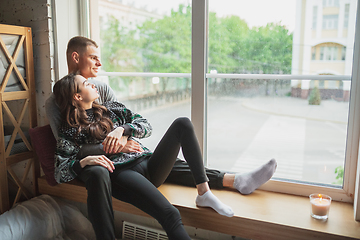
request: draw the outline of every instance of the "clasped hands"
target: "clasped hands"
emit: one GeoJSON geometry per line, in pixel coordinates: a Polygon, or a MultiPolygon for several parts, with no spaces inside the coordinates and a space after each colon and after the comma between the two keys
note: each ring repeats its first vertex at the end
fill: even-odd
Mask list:
{"type": "MultiPolygon", "coordinates": [[[[118,127],[107,135],[102,144],[103,145],[103,149],[106,154],[114,154],[122,152],[125,153],[138,152],[142,152],[144,151],[141,147],[137,142],[132,140],[128,140],[128,136],[123,136],[124,128],[118,127]]],[[[104,155],[90,155],[80,160],[80,164],[82,168],[88,165],[98,165],[102,166],[106,168],[112,173],[115,168],[113,162],[109,158],[104,155]]]]}

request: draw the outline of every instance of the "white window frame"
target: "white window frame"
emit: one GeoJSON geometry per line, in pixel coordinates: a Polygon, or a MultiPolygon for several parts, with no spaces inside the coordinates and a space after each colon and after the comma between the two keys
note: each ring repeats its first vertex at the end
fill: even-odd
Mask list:
{"type": "MultiPolygon", "coordinates": [[[[348,124],[347,146],[345,159],[344,180],[343,188],[337,188],[276,180],[271,180],[260,188],[262,189],[277,192],[306,196],[316,192],[328,194],[333,197],[334,200],[348,202],[354,202],[354,209],[355,219],[360,220],[360,202],[359,198],[360,186],[360,169],[356,169],[360,165],[358,157],[360,129],[360,88],[360,30],[360,18],[357,18],[356,27],[353,67],[351,80],[351,97],[348,124]]],[[[208,78],[226,78],[230,77],[235,78],[262,79],[265,77],[271,79],[289,79],[294,78],[304,80],[325,80],[321,77],[326,77],[327,80],[350,80],[350,77],[344,76],[340,76],[278,75],[250,74],[219,74],[215,73],[209,74],[206,73],[207,65],[207,38],[208,34],[207,30],[208,20],[207,16],[208,0],[192,0],[192,13],[193,17],[192,24],[192,69],[191,73],[192,83],[192,91],[191,116],[200,145],[206,160],[206,108],[207,104],[206,91],[208,78]]],[[[125,75],[130,76],[134,75],[155,76],[162,77],[164,76],[181,75],[187,76],[191,74],[139,73],[108,73],[108,75],[125,75]]],[[[360,16],[360,5],[358,0],[357,16],[360,16]]],[[[90,4],[90,11],[93,9],[90,4]]],[[[90,21],[95,18],[91,17],[90,21]]],[[[95,35],[91,34],[92,38],[95,35]]],[[[97,0],[90,0],[90,2],[97,0]]],[[[95,25],[90,23],[91,26],[95,25]]]]}
{"type": "MultiPolygon", "coordinates": [[[[66,75],[68,71],[65,54],[66,50],[67,43],[70,38],[74,36],[79,35],[92,38],[97,42],[99,42],[99,38],[94,38],[90,36],[90,32],[94,34],[96,28],[90,29],[91,20],[88,16],[96,17],[98,20],[98,15],[93,15],[98,13],[94,11],[90,13],[89,10],[89,0],[49,0],[51,7],[53,33],[54,49],[54,69],[55,79],[60,79],[60,76],[66,75]]],[[[96,0],[94,3],[98,1],[96,0]]]]}
{"type": "MultiPolygon", "coordinates": [[[[344,189],[349,195],[354,194],[354,216],[355,220],[360,221],[360,166],[359,151],[360,113],[359,109],[360,103],[360,99],[359,95],[360,91],[360,82],[359,84],[360,76],[360,17],[356,18],[355,38],[353,58],[352,78],[351,89],[350,95],[353,99],[350,103],[349,121],[348,128],[348,132],[352,132],[348,136],[348,149],[350,149],[346,151],[346,159],[349,159],[349,163],[346,164],[344,173],[345,177],[348,173],[350,175],[344,179],[344,189]]],[[[360,16],[360,0],[358,0],[357,5],[357,16],[360,16]]]]}
{"type": "Polygon", "coordinates": [[[206,117],[207,102],[206,91],[207,83],[206,79],[207,63],[207,42],[206,35],[207,37],[208,13],[208,0],[193,0],[192,3],[192,61],[191,80],[192,84],[191,117],[202,152],[206,166],[207,160],[206,127],[207,120],[206,117]]]}
{"type": "MultiPolygon", "coordinates": [[[[348,125],[347,144],[344,173],[344,180],[343,189],[324,186],[314,185],[300,183],[275,180],[271,180],[260,188],[262,189],[277,192],[306,196],[317,192],[329,194],[335,200],[349,202],[354,202],[356,174],[357,161],[359,145],[360,127],[360,111],[354,111],[360,108],[360,84],[358,84],[360,77],[360,68],[359,59],[360,53],[359,49],[360,41],[360,36],[356,35],[355,39],[354,60],[351,87],[351,98],[348,125]],[[359,73],[356,72],[359,68],[359,73]]],[[[206,137],[206,113],[206,87],[207,79],[209,78],[234,77],[242,78],[246,77],[255,78],[257,77],[263,79],[264,75],[258,76],[254,75],[250,76],[246,74],[205,74],[205,76],[201,76],[206,68],[206,57],[204,62],[204,60],[202,55],[198,63],[192,63],[192,92],[197,93],[192,96],[202,95],[192,100],[191,105],[192,113],[191,117],[194,124],[198,129],[197,133],[199,140],[201,146],[204,146],[206,137]],[[200,105],[199,101],[204,101],[200,105]],[[198,64],[204,64],[201,66],[198,64]]],[[[196,19],[200,21],[195,23],[193,18],[193,27],[196,27],[196,32],[193,32],[192,39],[192,54],[198,54],[197,49],[207,49],[207,39],[202,36],[205,30],[205,36],[208,36],[207,27],[208,23],[207,16],[207,11],[204,16],[203,10],[208,8],[208,0],[192,0],[192,12],[193,16],[198,16],[196,19]],[[203,17],[202,20],[199,16],[203,17]]],[[[326,77],[329,81],[332,76],[297,76],[298,78],[317,80],[317,78],[326,77]]],[[[359,17],[357,21],[356,33],[360,33],[359,26],[359,17]]],[[[360,17],[359,10],[359,4],[357,13],[360,17]]],[[[271,77],[271,75],[267,75],[266,78],[271,77]]],[[[289,76],[281,75],[285,78],[289,76]]],[[[277,78],[280,76],[273,76],[277,78]]]]}

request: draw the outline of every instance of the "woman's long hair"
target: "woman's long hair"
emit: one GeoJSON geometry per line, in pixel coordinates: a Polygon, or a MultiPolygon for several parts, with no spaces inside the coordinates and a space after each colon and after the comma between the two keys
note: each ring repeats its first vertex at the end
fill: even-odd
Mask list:
{"type": "Polygon", "coordinates": [[[94,138],[102,141],[113,128],[113,124],[111,120],[107,116],[107,108],[95,102],[93,103],[92,107],[94,115],[94,121],[89,121],[86,112],[77,102],[74,98],[75,94],[80,92],[79,85],[75,80],[76,73],[70,73],[58,81],[56,83],[53,88],[53,93],[54,93],[56,102],[59,107],[62,119],[64,121],[72,127],[77,128],[77,134],[73,137],[75,138],[82,130],[86,130],[92,139],[94,138]]]}

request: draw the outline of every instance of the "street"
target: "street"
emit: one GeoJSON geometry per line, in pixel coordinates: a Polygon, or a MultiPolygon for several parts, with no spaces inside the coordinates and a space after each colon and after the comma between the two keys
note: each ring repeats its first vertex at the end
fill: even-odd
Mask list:
{"type": "MultiPolygon", "coordinates": [[[[277,159],[278,165],[274,178],[279,178],[327,184],[333,184],[336,180],[335,168],[344,164],[347,126],[345,122],[333,121],[322,120],[305,117],[273,113],[269,113],[265,101],[262,105],[262,99],[236,98],[210,98],[208,105],[208,161],[208,167],[235,172],[245,172],[250,171],[265,163],[272,158],[277,159]],[[263,111],[249,107],[251,102],[267,108],[263,111]]],[[[178,117],[185,116],[190,117],[190,101],[185,101],[178,103],[174,103],[166,106],[140,111],[141,115],[149,120],[153,127],[153,133],[151,137],[141,141],[148,147],[154,149],[162,136],[173,120],[178,117]]],[[[289,101],[285,98],[286,104],[294,104],[289,108],[302,109],[295,104],[304,104],[301,99],[289,101]]],[[[330,103],[340,107],[343,115],[347,113],[347,104],[330,103]]],[[[315,111],[316,114],[321,115],[321,111],[315,111]]],[[[330,105],[329,109],[337,109],[330,105]]],[[[327,114],[331,116],[339,112],[327,114]]],[[[326,107],[326,103],[321,103],[326,107]]],[[[341,119],[346,119],[346,115],[341,119]]]]}

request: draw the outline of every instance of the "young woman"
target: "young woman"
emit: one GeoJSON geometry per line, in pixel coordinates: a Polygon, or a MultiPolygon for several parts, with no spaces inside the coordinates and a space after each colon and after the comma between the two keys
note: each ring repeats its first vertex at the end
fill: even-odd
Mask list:
{"type": "Polygon", "coordinates": [[[99,96],[96,87],[80,75],[69,74],[55,84],[53,91],[62,116],[62,123],[59,129],[59,134],[55,156],[55,178],[59,183],[68,181],[77,178],[84,182],[88,192],[88,198],[87,202],[89,218],[93,225],[97,238],[103,240],[115,240],[114,229],[114,219],[112,207],[111,196],[134,205],[155,218],[162,226],[170,239],[190,239],[182,224],[180,214],[157,189],[166,179],[170,172],[181,148],[184,156],[191,169],[198,193],[196,204],[202,207],[211,207],[220,214],[229,217],[234,216],[231,208],[223,203],[213,195],[209,188],[208,181],[204,168],[200,149],[190,120],[186,118],[178,118],[171,125],[154,151],[151,152],[134,138],[143,138],[151,135],[151,126],[146,119],[128,109],[119,102],[108,102],[103,105],[96,104],[96,100],[99,96]],[[77,156],[83,144],[103,142],[106,155],[95,155],[78,158],[77,156]],[[118,140],[123,136],[129,136],[127,144],[119,145],[118,140]],[[133,146],[130,142],[137,142],[133,146]]]}

